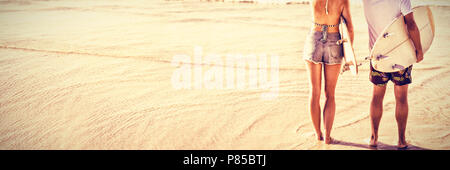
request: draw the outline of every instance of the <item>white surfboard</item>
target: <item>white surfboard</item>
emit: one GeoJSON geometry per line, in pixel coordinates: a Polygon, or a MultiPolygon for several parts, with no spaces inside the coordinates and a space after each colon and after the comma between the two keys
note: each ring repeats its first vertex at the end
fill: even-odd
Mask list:
{"type": "MultiPolygon", "coordinates": [[[[393,21],[389,26],[387,26],[375,43],[370,55],[372,66],[377,70],[383,72],[396,72],[404,69],[417,62],[415,48],[409,36],[403,16],[401,16],[393,21]]],[[[421,6],[413,8],[413,12],[414,18],[420,32],[421,43],[424,54],[430,47],[435,35],[435,28],[434,21],[431,9],[427,6],[421,6]]]]}
{"type": "Polygon", "coordinates": [[[344,57],[344,63],[341,70],[341,73],[344,73],[346,71],[350,70],[353,75],[357,75],[358,73],[358,65],[352,44],[346,24],[344,19],[342,18],[341,17],[340,31],[341,37],[341,41],[340,39],[339,43],[342,43],[343,47],[344,57]]]}

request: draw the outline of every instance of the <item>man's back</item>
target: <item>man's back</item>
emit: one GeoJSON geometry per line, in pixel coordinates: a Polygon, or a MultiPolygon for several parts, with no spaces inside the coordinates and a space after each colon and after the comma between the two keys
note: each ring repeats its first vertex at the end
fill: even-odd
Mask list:
{"type": "Polygon", "coordinates": [[[410,0],[362,0],[364,8],[366,19],[368,24],[369,32],[369,43],[371,50],[376,40],[386,26],[388,26],[394,19],[403,15],[406,15],[412,11],[411,7],[410,0]]]}

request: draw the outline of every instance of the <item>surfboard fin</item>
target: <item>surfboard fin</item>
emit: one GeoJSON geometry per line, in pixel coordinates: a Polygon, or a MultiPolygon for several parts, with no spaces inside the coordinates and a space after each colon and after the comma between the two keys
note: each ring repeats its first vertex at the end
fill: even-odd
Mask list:
{"type": "MultiPolygon", "coordinates": [[[[353,64],[354,63],[350,61],[350,62],[345,63],[341,70],[340,74],[342,75],[343,73],[350,70],[350,67],[354,67],[353,64]]],[[[355,66],[357,67],[362,66],[362,63],[359,63],[355,66]]]]}
{"type": "Polygon", "coordinates": [[[342,39],[340,40],[339,40],[335,43],[338,45],[340,45],[346,42],[348,42],[348,40],[346,39],[342,39]]]}
{"type": "Polygon", "coordinates": [[[340,74],[343,75],[344,73],[345,72],[349,70],[350,70],[350,69],[349,65],[344,65],[342,69],[341,70],[340,74]]]}
{"type": "Polygon", "coordinates": [[[385,33],[384,35],[383,33],[383,38],[387,38],[393,35],[395,35],[390,33],[385,33]]]}
{"type": "Polygon", "coordinates": [[[402,70],[406,68],[405,67],[401,65],[395,64],[392,66],[392,69],[398,69],[402,70]]]}
{"type": "Polygon", "coordinates": [[[376,57],[376,61],[377,59],[378,61],[382,59],[389,57],[384,55],[383,55],[379,55],[376,57]]]}

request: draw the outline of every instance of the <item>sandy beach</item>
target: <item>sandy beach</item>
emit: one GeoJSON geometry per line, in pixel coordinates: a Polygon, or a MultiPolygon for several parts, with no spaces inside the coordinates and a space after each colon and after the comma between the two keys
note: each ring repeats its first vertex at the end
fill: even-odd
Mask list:
{"type": "MultiPolygon", "coordinates": [[[[372,85],[369,81],[369,64],[363,58],[369,55],[367,26],[361,4],[355,3],[351,6],[355,27],[355,53],[363,64],[357,77],[347,73],[340,76],[336,91],[336,113],[332,136],[341,142],[330,146],[315,140],[313,127],[308,110],[308,78],[302,57],[304,41],[310,29],[310,6],[299,3],[290,4],[213,2],[189,1],[110,1],[66,0],[54,1],[23,0],[19,1],[0,1],[0,149],[202,149],[219,149],[294,150],[313,149],[340,150],[369,149],[367,143],[370,136],[369,107],[372,85]],[[266,100],[260,96],[269,90],[262,88],[209,88],[205,86],[180,89],[173,82],[174,75],[182,65],[173,61],[176,56],[188,56],[186,65],[202,68],[202,74],[215,67],[222,70],[249,71],[248,67],[240,68],[224,63],[215,65],[202,60],[198,61],[194,59],[196,47],[201,47],[203,56],[216,55],[223,60],[229,54],[278,56],[276,96],[266,100]]],[[[412,150],[420,149],[450,149],[450,66],[449,49],[450,41],[450,5],[425,1],[413,1],[413,5],[431,3],[436,25],[436,37],[423,62],[415,65],[412,74],[413,82],[409,87],[409,113],[406,136],[412,150]]],[[[384,100],[384,112],[379,131],[379,149],[396,149],[398,136],[395,118],[395,98],[391,81],[384,100]]],[[[271,70],[273,66],[268,64],[264,69],[271,70]]]]}

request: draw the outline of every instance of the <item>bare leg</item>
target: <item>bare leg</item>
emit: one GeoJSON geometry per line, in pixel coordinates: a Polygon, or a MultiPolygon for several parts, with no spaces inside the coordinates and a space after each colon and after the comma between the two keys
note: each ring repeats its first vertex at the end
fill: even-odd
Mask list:
{"type": "Polygon", "coordinates": [[[399,139],[398,144],[398,148],[402,149],[407,147],[408,146],[405,139],[405,132],[407,123],[408,111],[408,102],[407,97],[408,89],[408,85],[404,85],[402,86],[396,86],[395,85],[394,90],[396,101],[396,109],[395,114],[397,122],[398,128],[399,139]]]}
{"type": "Polygon", "coordinates": [[[339,64],[335,65],[325,65],[324,71],[325,81],[325,93],[326,99],[323,114],[324,119],[325,135],[325,143],[328,144],[332,143],[332,140],[330,136],[333,124],[335,113],[336,104],[335,103],[335,90],[339,75],[341,67],[341,66],[342,65],[339,64]]]}
{"type": "Polygon", "coordinates": [[[386,90],[386,86],[381,86],[373,85],[373,93],[370,108],[370,112],[371,124],[372,132],[371,139],[369,144],[372,148],[377,146],[378,136],[378,130],[380,121],[382,116],[383,108],[383,101],[385,94],[386,90]]]}
{"type": "Polygon", "coordinates": [[[317,137],[318,140],[323,140],[322,133],[320,127],[320,118],[321,120],[320,114],[321,110],[320,105],[321,81],[322,69],[322,65],[320,64],[315,64],[309,61],[306,61],[306,64],[309,76],[310,84],[309,108],[310,113],[317,137]]]}

